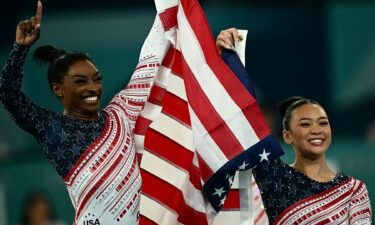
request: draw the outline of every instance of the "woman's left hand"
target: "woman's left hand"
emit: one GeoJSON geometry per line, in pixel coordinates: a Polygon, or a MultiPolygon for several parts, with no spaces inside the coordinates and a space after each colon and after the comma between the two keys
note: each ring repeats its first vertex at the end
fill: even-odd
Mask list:
{"type": "Polygon", "coordinates": [[[29,47],[33,45],[40,37],[40,27],[42,16],[42,4],[40,0],[38,2],[36,15],[29,20],[22,21],[18,24],[16,34],[16,43],[20,45],[29,46],[29,47]]]}
{"type": "Polygon", "coordinates": [[[229,28],[231,29],[222,30],[218,36],[216,41],[216,45],[219,52],[221,55],[222,50],[225,49],[229,49],[234,50],[235,41],[239,41],[239,34],[236,28],[229,28]]]}

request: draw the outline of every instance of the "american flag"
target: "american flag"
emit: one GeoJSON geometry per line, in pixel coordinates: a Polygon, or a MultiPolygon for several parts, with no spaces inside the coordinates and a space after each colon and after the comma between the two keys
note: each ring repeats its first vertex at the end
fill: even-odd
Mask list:
{"type": "MultiPolygon", "coordinates": [[[[148,100],[138,120],[134,131],[139,155],[141,172],[143,181],[140,208],[140,224],[208,224],[217,214],[226,202],[226,198],[233,183],[236,171],[250,169],[262,161],[274,159],[283,153],[281,149],[266,123],[246,81],[247,74],[238,57],[234,61],[232,69],[225,63],[217,52],[214,40],[203,11],[196,0],[155,0],[158,15],[156,21],[162,24],[165,36],[169,43],[160,65],[148,100]]],[[[229,53],[228,58],[234,58],[229,53]]]]}

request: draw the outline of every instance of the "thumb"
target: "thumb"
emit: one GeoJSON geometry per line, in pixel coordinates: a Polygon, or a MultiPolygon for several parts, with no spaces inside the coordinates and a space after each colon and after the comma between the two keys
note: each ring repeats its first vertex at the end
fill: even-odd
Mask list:
{"type": "Polygon", "coordinates": [[[35,26],[35,31],[36,39],[39,39],[40,37],[41,30],[40,23],[36,25],[35,26]]]}

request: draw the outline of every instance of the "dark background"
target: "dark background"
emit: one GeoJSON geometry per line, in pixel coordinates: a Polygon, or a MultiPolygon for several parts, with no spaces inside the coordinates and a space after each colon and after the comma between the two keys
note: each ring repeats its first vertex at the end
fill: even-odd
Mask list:
{"type": "MultiPolygon", "coordinates": [[[[375,119],[375,1],[298,1],[202,0],[200,2],[205,12],[215,38],[221,29],[233,27],[249,30],[247,46],[246,66],[255,84],[261,106],[274,132],[280,135],[281,129],[276,104],[288,96],[299,95],[317,100],[325,107],[330,118],[334,135],[332,147],[327,154],[332,166],[365,181],[374,203],[375,179],[374,174],[375,145],[369,131],[375,119]]],[[[138,59],[138,54],[155,16],[153,1],[148,0],[128,1],[113,1],[83,0],[77,1],[56,0],[44,2],[44,10],[41,39],[36,45],[51,44],[70,50],[86,51],[92,56],[104,74],[105,95],[103,105],[120,89],[126,84],[138,59]]],[[[57,174],[46,162],[36,142],[13,124],[4,110],[0,107],[0,225],[19,223],[23,198],[29,191],[41,188],[50,194],[58,216],[71,224],[73,211],[65,188],[57,174]]],[[[3,63],[6,59],[14,41],[15,28],[19,20],[29,18],[35,13],[36,1],[15,0],[2,2],[0,25],[2,31],[0,37],[0,58],[3,63]]],[[[25,69],[25,78],[23,89],[36,103],[58,111],[63,110],[54,97],[50,94],[45,77],[46,69],[36,66],[29,57],[25,69]]],[[[284,160],[293,161],[292,151],[285,147],[287,153],[284,160]]]]}

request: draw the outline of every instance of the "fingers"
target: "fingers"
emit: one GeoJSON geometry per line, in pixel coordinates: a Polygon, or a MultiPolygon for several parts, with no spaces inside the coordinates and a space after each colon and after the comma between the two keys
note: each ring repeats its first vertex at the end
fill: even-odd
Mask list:
{"type": "Polygon", "coordinates": [[[33,17],[29,20],[31,20],[31,24],[33,28],[34,27],[37,25],[37,21],[36,17],[33,17]]]}
{"type": "Polygon", "coordinates": [[[40,24],[37,24],[35,27],[35,31],[36,39],[39,40],[41,31],[40,26],[40,24]]]}
{"type": "Polygon", "coordinates": [[[17,29],[17,36],[20,37],[28,37],[32,36],[36,34],[39,35],[40,31],[40,24],[34,25],[36,26],[32,25],[36,22],[31,19],[32,20],[28,20],[22,21],[18,24],[17,29]]]}
{"type": "Polygon", "coordinates": [[[238,42],[239,40],[240,42],[240,36],[237,29],[235,28],[231,28],[226,31],[228,32],[233,36],[234,40],[238,42]]]}
{"type": "Polygon", "coordinates": [[[18,42],[18,40],[23,38],[25,35],[24,31],[25,29],[25,25],[24,21],[23,21],[19,22],[19,23],[17,27],[16,35],[16,39],[18,42]]]}
{"type": "Polygon", "coordinates": [[[34,28],[32,24],[32,21],[31,20],[28,20],[24,21],[24,28],[25,26],[24,33],[28,36],[30,36],[34,34],[34,28]]]}
{"type": "Polygon", "coordinates": [[[222,47],[228,49],[233,49],[233,46],[230,45],[230,42],[229,44],[226,42],[220,39],[219,40],[218,39],[216,43],[220,49],[220,47],[222,47]]]}
{"type": "Polygon", "coordinates": [[[40,37],[40,26],[42,15],[42,4],[40,0],[39,0],[36,15],[28,20],[22,21],[18,24],[16,34],[16,43],[22,45],[30,46],[34,44],[40,37]]]}
{"type": "Polygon", "coordinates": [[[17,27],[17,29],[22,30],[22,31],[25,30],[25,22],[24,21],[20,21],[17,27]]]}
{"type": "Polygon", "coordinates": [[[40,24],[42,19],[42,14],[43,8],[42,4],[40,0],[38,0],[38,2],[36,14],[35,19],[36,17],[36,24],[40,24]]]}
{"type": "Polygon", "coordinates": [[[229,49],[234,49],[234,45],[235,41],[233,33],[233,31],[227,30],[223,30],[225,31],[221,31],[217,39],[217,44],[222,47],[229,49]]]}

